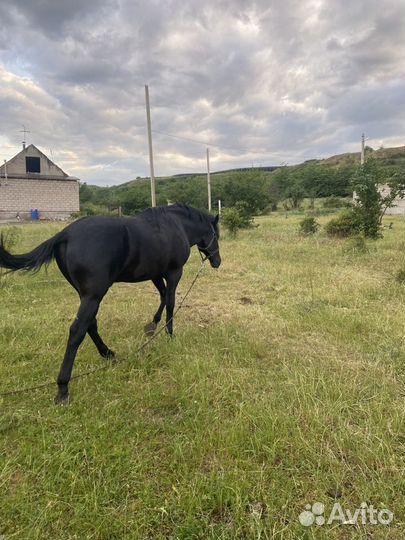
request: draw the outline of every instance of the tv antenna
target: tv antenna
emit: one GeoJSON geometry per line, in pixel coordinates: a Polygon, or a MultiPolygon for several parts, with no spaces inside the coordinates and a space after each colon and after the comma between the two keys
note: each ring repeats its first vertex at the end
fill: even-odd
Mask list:
{"type": "Polygon", "coordinates": [[[26,147],[26,135],[27,133],[31,133],[30,131],[26,129],[24,124],[20,124],[23,126],[23,130],[19,130],[24,134],[23,142],[22,140],[23,149],[27,148],[26,147]]]}

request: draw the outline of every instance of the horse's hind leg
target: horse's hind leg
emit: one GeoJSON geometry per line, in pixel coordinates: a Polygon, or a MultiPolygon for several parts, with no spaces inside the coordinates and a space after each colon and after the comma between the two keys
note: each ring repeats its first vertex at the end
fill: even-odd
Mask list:
{"type": "Polygon", "coordinates": [[[163,278],[159,278],[152,280],[152,281],[158,290],[160,294],[160,304],[158,309],[154,316],[152,321],[146,325],[145,324],[144,330],[147,335],[152,335],[156,329],[157,325],[160,321],[162,316],[163,311],[166,305],[166,286],[163,278]]]}
{"type": "Polygon", "coordinates": [[[80,306],[75,320],[72,324],[70,328],[69,336],[65,354],[57,380],[58,388],[58,392],[54,403],[65,404],[68,402],[68,385],[70,380],[76,353],[97,313],[102,296],[82,297],[80,306]]]}
{"type": "Polygon", "coordinates": [[[115,354],[103,341],[98,332],[97,318],[94,318],[90,324],[87,331],[89,335],[93,341],[100,355],[104,358],[114,358],[115,354]]]}

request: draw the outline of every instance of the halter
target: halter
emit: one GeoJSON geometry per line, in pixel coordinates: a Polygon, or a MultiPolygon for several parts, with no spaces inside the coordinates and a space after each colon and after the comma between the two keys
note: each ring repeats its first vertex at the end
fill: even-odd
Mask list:
{"type": "Polygon", "coordinates": [[[211,226],[213,235],[208,245],[204,248],[201,248],[197,243],[197,247],[199,250],[200,255],[203,263],[219,251],[219,249],[218,249],[211,253],[209,253],[209,248],[217,237],[213,226],[210,224],[211,226]],[[201,250],[203,249],[206,250],[209,254],[208,255],[204,255],[201,250]]]}

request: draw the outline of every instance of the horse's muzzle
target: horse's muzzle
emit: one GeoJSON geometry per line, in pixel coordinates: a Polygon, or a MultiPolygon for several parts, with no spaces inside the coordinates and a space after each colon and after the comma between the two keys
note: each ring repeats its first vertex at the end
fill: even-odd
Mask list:
{"type": "Polygon", "coordinates": [[[221,263],[221,258],[218,256],[211,260],[210,258],[210,263],[213,269],[214,268],[219,268],[219,267],[221,263]]]}

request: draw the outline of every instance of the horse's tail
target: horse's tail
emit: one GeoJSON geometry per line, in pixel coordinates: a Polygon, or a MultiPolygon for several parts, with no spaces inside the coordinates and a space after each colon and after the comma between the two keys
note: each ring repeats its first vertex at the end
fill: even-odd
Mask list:
{"type": "Polygon", "coordinates": [[[66,232],[64,230],[44,242],[28,253],[17,255],[13,255],[6,250],[4,246],[5,242],[5,238],[2,233],[0,237],[0,267],[9,269],[11,271],[23,270],[37,272],[43,264],[49,264],[55,256],[55,250],[56,246],[66,240],[66,232]]]}

